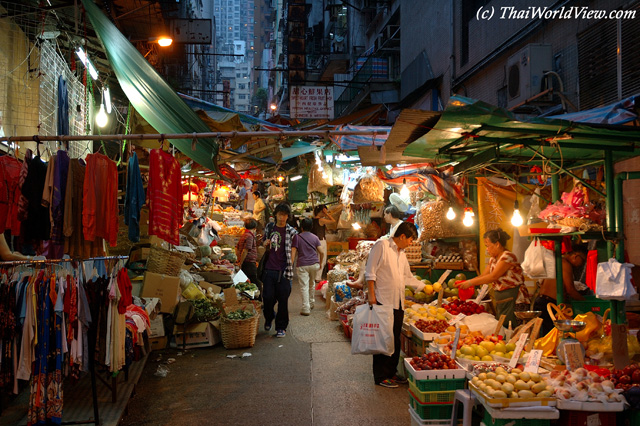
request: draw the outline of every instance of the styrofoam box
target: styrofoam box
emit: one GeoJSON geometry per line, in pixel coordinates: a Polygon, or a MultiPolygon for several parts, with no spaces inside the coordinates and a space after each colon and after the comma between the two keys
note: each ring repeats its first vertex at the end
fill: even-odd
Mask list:
{"type": "Polygon", "coordinates": [[[624,402],[613,402],[607,403],[592,401],[588,401],[584,402],[568,400],[562,400],[558,399],[557,404],[558,409],[567,410],[579,411],[602,412],[620,412],[624,410],[624,402]]]}
{"type": "Polygon", "coordinates": [[[466,377],[466,370],[461,368],[457,369],[439,370],[415,370],[410,363],[411,358],[404,358],[405,369],[409,371],[415,380],[447,379],[460,379],[466,377]]]}
{"type": "Polygon", "coordinates": [[[439,333],[424,333],[420,330],[413,324],[411,324],[411,330],[413,335],[417,337],[421,340],[429,342],[435,340],[438,336],[439,338],[439,333]]]}

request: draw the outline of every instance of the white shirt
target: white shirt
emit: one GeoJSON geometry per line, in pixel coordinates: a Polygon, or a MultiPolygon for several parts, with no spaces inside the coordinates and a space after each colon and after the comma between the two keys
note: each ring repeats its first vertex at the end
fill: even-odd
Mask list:
{"type": "Polygon", "coordinates": [[[421,281],[416,279],[411,272],[404,250],[399,250],[392,237],[387,239],[380,239],[374,244],[368,257],[365,269],[365,281],[375,281],[374,288],[377,303],[384,305],[390,305],[395,309],[399,308],[404,309],[405,286],[410,286],[419,291],[423,289],[426,285],[421,281]]]}
{"type": "Polygon", "coordinates": [[[401,220],[397,220],[397,222],[393,224],[390,224],[390,227],[389,236],[392,237],[394,236],[395,232],[400,225],[400,224],[404,222],[401,220]]]}

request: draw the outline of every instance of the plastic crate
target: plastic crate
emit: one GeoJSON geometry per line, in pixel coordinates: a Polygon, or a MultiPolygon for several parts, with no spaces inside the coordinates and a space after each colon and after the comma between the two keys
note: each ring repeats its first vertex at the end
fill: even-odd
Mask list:
{"type": "Polygon", "coordinates": [[[348,322],[344,321],[340,321],[345,335],[348,339],[351,339],[352,335],[352,330],[350,326],[349,328],[348,322]]]}
{"type": "Polygon", "coordinates": [[[566,426],[589,426],[593,425],[606,426],[616,426],[617,412],[596,412],[586,411],[564,410],[560,410],[560,418],[557,423],[566,426]]]}
{"type": "Polygon", "coordinates": [[[442,391],[424,392],[419,390],[413,381],[409,381],[409,388],[415,398],[419,401],[423,403],[452,403],[454,399],[455,394],[455,390],[449,391],[442,391]]]}
{"type": "Polygon", "coordinates": [[[410,371],[407,371],[407,378],[416,388],[422,392],[431,392],[454,391],[458,389],[464,389],[467,382],[467,378],[453,379],[443,379],[421,380],[415,380],[410,371]]]}
{"type": "Polygon", "coordinates": [[[550,419],[499,419],[493,418],[489,412],[485,410],[483,420],[484,426],[504,426],[508,425],[513,426],[550,426],[550,419]]]}
{"type": "MultiPolygon", "coordinates": [[[[409,405],[409,411],[411,419],[411,426],[451,426],[451,419],[443,419],[429,420],[421,419],[414,409],[409,405]]],[[[463,419],[459,419],[456,426],[463,426],[463,419]]]]}
{"type": "Polygon", "coordinates": [[[611,304],[609,300],[604,300],[593,297],[582,301],[578,301],[572,300],[571,305],[574,315],[583,314],[589,312],[602,316],[606,310],[610,308],[611,304]]]}
{"type": "Polygon", "coordinates": [[[619,415],[619,426],[633,426],[640,425],[640,410],[629,409],[625,411],[619,415]]]}
{"type": "Polygon", "coordinates": [[[409,389],[410,403],[411,407],[421,419],[428,420],[441,420],[444,422],[451,419],[453,404],[451,403],[432,403],[422,404],[409,389]]]}

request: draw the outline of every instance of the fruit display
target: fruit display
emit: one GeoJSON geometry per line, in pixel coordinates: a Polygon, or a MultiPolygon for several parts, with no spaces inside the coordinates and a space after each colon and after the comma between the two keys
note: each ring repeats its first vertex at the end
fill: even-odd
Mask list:
{"type": "MultiPolygon", "coordinates": [[[[587,340],[585,353],[589,358],[603,360],[601,359],[609,360],[613,358],[612,339],[611,334],[603,337],[587,340]]],[[[627,344],[630,358],[637,354],[640,354],[640,343],[635,335],[627,334],[627,344]]]]}
{"type": "Polygon", "coordinates": [[[421,357],[414,356],[410,362],[411,366],[416,370],[437,370],[458,369],[456,362],[448,356],[446,355],[435,352],[424,353],[421,357]]]}
{"type": "Polygon", "coordinates": [[[616,389],[621,389],[627,391],[634,387],[640,387],[640,366],[636,364],[632,364],[621,370],[613,369],[611,372],[611,381],[615,386],[616,389]]]}
{"type": "MultiPolygon", "coordinates": [[[[555,390],[556,397],[560,400],[567,400],[585,402],[589,401],[600,402],[623,402],[623,397],[621,394],[624,389],[616,388],[613,378],[610,380],[594,371],[589,371],[584,368],[579,368],[574,371],[559,371],[555,370],[550,373],[549,383],[555,390]]],[[[629,376],[625,374],[623,370],[619,380],[625,377],[624,381],[631,380],[629,376]]]]}
{"type": "Polygon", "coordinates": [[[441,333],[445,331],[449,326],[447,320],[428,320],[418,319],[414,324],[414,326],[424,333],[441,333]]]}
{"type": "Polygon", "coordinates": [[[410,308],[405,309],[404,314],[404,322],[408,324],[413,324],[419,320],[432,321],[436,320],[443,321],[447,321],[449,318],[449,316],[444,308],[437,308],[433,306],[417,304],[413,304],[410,308]]]}
{"type": "MultiPolygon", "coordinates": [[[[475,343],[469,344],[465,344],[458,349],[456,356],[464,359],[468,359],[474,361],[493,361],[497,358],[502,359],[510,359],[512,356],[516,346],[515,343],[507,343],[502,340],[502,336],[496,336],[492,335],[483,338],[475,343]]],[[[526,353],[523,351],[522,356],[526,353]]]]}
{"type": "Polygon", "coordinates": [[[539,374],[524,372],[521,369],[515,368],[509,370],[502,367],[496,367],[495,372],[481,373],[471,379],[471,383],[477,390],[491,399],[502,399],[507,398],[517,400],[521,399],[542,398],[549,398],[553,397],[554,387],[546,382],[539,374]]]}
{"type": "Polygon", "coordinates": [[[472,301],[464,301],[464,302],[459,299],[456,299],[449,303],[443,306],[451,315],[457,315],[462,313],[468,316],[469,315],[484,313],[485,311],[484,306],[478,304],[472,301]]]}

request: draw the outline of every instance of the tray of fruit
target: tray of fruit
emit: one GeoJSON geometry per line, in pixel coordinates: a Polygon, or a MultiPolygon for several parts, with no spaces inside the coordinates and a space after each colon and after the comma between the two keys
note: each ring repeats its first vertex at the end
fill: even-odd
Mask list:
{"type": "Polygon", "coordinates": [[[456,299],[451,302],[442,306],[446,311],[453,316],[455,316],[461,313],[466,315],[466,316],[483,313],[485,312],[485,307],[470,300],[464,301],[456,299]]]}
{"type": "Polygon", "coordinates": [[[435,352],[427,352],[420,357],[406,358],[404,360],[405,368],[412,376],[416,380],[449,379],[458,379],[466,377],[466,370],[462,369],[455,361],[446,355],[435,352]]]}
{"type": "Polygon", "coordinates": [[[539,406],[556,406],[557,401],[554,395],[554,388],[550,385],[537,373],[528,373],[516,368],[509,371],[499,366],[494,372],[480,373],[469,382],[469,388],[483,405],[497,408],[539,406]]]}
{"type": "Polygon", "coordinates": [[[428,320],[418,319],[415,323],[411,324],[411,331],[413,335],[424,341],[432,341],[439,337],[441,333],[445,331],[449,326],[448,321],[444,320],[428,320]]]}
{"type": "Polygon", "coordinates": [[[598,370],[594,371],[589,371],[584,368],[579,368],[574,371],[559,371],[555,370],[551,372],[548,382],[554,388],[555,394],[558,400],[558,408],[567,410],[586,411],[622,411],[624,408],[624,398],[622,394],[624,388],[617,387],[614,371],[611,379],[599,374],[598,370]]]}

